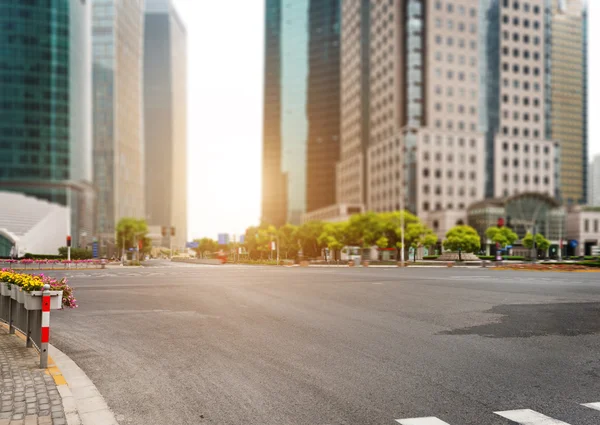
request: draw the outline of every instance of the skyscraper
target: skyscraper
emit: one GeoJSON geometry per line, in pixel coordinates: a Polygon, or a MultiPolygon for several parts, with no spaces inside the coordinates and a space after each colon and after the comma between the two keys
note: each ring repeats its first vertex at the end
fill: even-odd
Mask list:
{"type": "Polygon", "coordinates": [[[70,208],[70,230],[75,246],[87,244],[94,232],[94,192],[92,184],[91,91],[91,5],[77,0],[63,0],[51,2],[0,2],[0,140],[0,190],[19,192],[70,208]]]}
{"type": "MultiPolygon", "coordinates": [[[[585,96],[583,73],[556,76],[557,86],[552,90],[553,72],[561,73],[567,62],[561,50],[573,34],[552,33],[553,15],[550,0],[414,0],[383,2],[348,0],[342,5],[341,88],[341,159],[337,167],[338,203],[363,203],[370,210],[387,211],[405,208],[420,216],[442,235],[449,226],[465,221],[468,206],[484,198],[505,198],[530,191],[560,198],[561,180],[560,158],[570,146],[552,136],[557,132],[577,138],[579,148],[585,144],[585,124],[577,121],[565,124],[565,118],[572,112],[567,105],[556,105],[569,86],[585,96]],[[554,72],[553,53],[559,62],[554,72]],[[554,54],[551,40],[559,43],[554,54]]],[[[581,149],[572,149],[568,156],[582,160],[581,149]]],[[[575,102],[581,122],[585,102],[575,102]]],[[[583,50],[578,40],[576,56],[583,50]]]]}
{"type": "Polygon", "coordinates": [[[144,46],[144,92],[146,212],[149,225],[175,227],[175,236],[172,247],[185,248],[187,234],[187,170],[186,159],[187,149],[186,108],[187,52],[186,29],[170,0],[147,0],[145,13],[144,46]]]}
{"type": "Polygon", "coordinates": [[[262,220],[279,225],[286,222],[299,223],[307,210],[320,208],[335,202],[335,165],[339,158],[339,71],[340,0],[266,0],[265,77],[263,164],[263,187],[262,220]]]}
{"type": "Polygon", "coordinates": [[[585,203],[585,196],[587,157],[587,137],[585,129],[586,112],[586,61],[587,49],[585,37],[586,28],[584,24],[585,12],[582,0],[552,0],[551,57],[551,73],[552,119],[551,124],[552,138],[561,144],[561,186],[562,200],[568,204],[578,204],[585,203]]]}
{"type": "Polygon", "coordinates": [[[98,206],[97,227],[103,248],[105,240],[109,242],[107,248],[111,247],[110,243],[115,237],[115,226],[122,217],[145,218],[143,122],[143,0],[93,0],[93,127],[94,149],[94,181],[98,191],[98,206]]]}
{"type": "Polygon", "coordinates": [[[595,155],[589,165],[588,186],[588,193],[587,195],[588,205],[600,207],[600,155],[595,155]]]}

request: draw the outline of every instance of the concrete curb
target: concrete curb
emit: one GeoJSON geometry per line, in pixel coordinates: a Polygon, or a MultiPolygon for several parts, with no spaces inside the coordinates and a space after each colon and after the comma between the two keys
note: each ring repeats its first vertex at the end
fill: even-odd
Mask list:
{"type": "Polygon", "coordinates": [[[79,366],[65,354],[52,345],[49,345],[49,354],[53,360],[56,367],[64,379],[61,386],[57,380],[58,390],[62,398],[63,404],[68,425],[118,425],[116,418],[93,383],[79,366]]]}

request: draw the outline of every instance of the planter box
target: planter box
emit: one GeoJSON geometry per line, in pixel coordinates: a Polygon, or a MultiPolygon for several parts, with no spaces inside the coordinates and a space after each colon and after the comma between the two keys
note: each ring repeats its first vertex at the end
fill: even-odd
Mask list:
{"type": "MultiPolygon", "coordinates": [[[[33,291],[30,293],[24,292],[24,305],[27,310],[42,310],[42,291],[33,291]]],[[[52,310],[62,309],[62,301],[63,291],[48,291],[51,297],[50,308],[52,310]]]]}
{"type": "Polygon", "coordinates": [[[19,287],[13,284],[12,286],[11,284],[11,297],[13,300],[17,300],[17,296],[19,288],[19,287]]]}
{"type": "Polygon", "coordinates": [[[17,291],[17,297],[16,299],[18,303],[23,304],[24,302],[24,298],[25,292],[21,290],[20,291],[20,287],[17,291]]]}
{"type": "Polygon", "coordinates": [[[4,296],[11,296],[11,290],[8,286],[8,283],[4,282],[3,281],[0,285],[1,285],[0,290],[1,288],[1,295],[4,296]]]}

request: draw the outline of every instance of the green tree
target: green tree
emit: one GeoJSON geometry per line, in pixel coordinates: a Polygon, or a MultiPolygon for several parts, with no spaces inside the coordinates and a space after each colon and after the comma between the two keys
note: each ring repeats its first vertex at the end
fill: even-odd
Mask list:
{"type": "MultiPolygon", "coordinates": [[[[550,246],[550,241],[545,238],[543,234],[539,233],[536,233],[535,242],[536,240],[536,245],[537,249],[543,252],[547,251],[550,246]]],[[[522,240],[523,246],[529,249],[533,249],[533,235],[528,231],[526,235],[522,240]]]]}
{"type": "Polygon", "coordinates": [[[148,232],[148,227],[146,221],[142,219],[127,217],[120,219],[116,226],[117,238],[117,245],[119,249],[125,248],[126,251],[137,246],[141,241],[142,245],[142,253],[148,253],[152,250],[151,241],[147,236],[148,232]]]}
{"type": "Polygon", "coordinates": [[[256,240],[257,244],[257,250],[260,254],[260,258],[262,259],[269,256],[271,251],[271,242],[275,240],[277,234],[277,230],[274,226],[270,225],[262,224],[258,229],[256,240]]]}
{"type": "MultiPolygon", "coordinates": [[[[92,252],[82,248],[75,248],[71,247],[71,259],[75,260],[92,259],[92,252]]],[[[58,249],[59,256],[66,259],[68,255],[68,248],[65,246],[58,249]]]]}
{"type": "Polygon", "coordinates": [[[319,241],[319,238],[322,234],[325,227],[325,223],[318,221],[313,221],[302,224],[298,229],[297,236],[299,245],[302,248],[303,256],[307,258],[314,258],[321,255],[321,250],[327,246],[324,240],[319,241]]]}
{"type": "Polygon", "coordinates": [[[446,239],[443,243],[444,248],[451,251],[459,251],[459,261],[463,260],[461,254],[463,252],[471,253],[479,250],[481,245],[479,236],[476,230],[470,226],[464,225],[457,225],[449,230],[446,235],[446,239]]]}
{"type": "Polygon", "coordinates": [[[198,248],[195,249],[198,258],[206,258],[211,255],[215,252],[219,250],[218,242],[210,238],[206,238],[196,239],[193,241],[198,243],[198,248]]]}
{"type": "Polygon", "coordinates": [[[381,224],[381,228],[388,241],[388,247],[392,247],[396,248],[399,255],[401,249],[412,246],[414,248],[433,245],[437,243],[437,237],[432,229],[423,224],[419,218],[407,211],[397,211],[378,214],[381,224]],[[402,216],[404,216],[404,247],[402,247],[402,216]]]}
{"type": "Polygon", "coordinates": [[[323,233],[318,237],[318,243],[322,246],[326,246],[333,254],[333,259],[339,259],[338,252],[342,250],[346,244],[346,236],[347,222],[340,222],[338,223],[328,223],[324,225],[323,233]]]}
{"type": "Polygon", "coordinates": [[[296,257],[299,248],[298,245],[297,232],[298,234],[298,227],[288,223],[282,226],[278,229],[277,233],[279,244],[280,254],[286,259],[292,258],[296,257]]]}
{"type": "Polygon", "coordinates": [[[498,227],[494,226],[490,227],[486,230],[486,237],[493,242],[499,244],[503,248],[509,245],[513,245],[516,240],[518,239],[518,235],[509,228],[507,227],[498,227]]]}
{"type": "MultiPolygon", "coordinates": [[[[433,230],[424,224],[419,220],[409,223],[406,227],[405,243],[416,250],[419,248],[429,246],[435,245],[437,243],[438,239],[437,235],[433,231],[433,230]]],[[[417,257],[415,253],[414,259],[415,263],[417,257]]]]}
{"type": "Polygon", "coordinates": [[[252,226],[247,228],[245,235],[244,245],[248,254],[250,258],[254,259],[258,258],[258,241],[257,243],[258,235],[258,227],[252,226]]]}

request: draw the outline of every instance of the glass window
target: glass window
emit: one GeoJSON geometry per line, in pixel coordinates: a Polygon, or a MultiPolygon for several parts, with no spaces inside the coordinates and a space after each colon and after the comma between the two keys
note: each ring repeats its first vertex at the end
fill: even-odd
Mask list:
{"type": "Polygon", "coordinates": [[[589,221],[590,220],[586,219],[584,221],[584,230],[585,232],[589,232],[589,221]]]}

